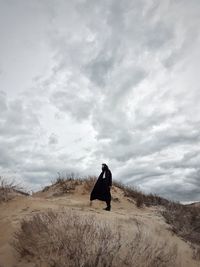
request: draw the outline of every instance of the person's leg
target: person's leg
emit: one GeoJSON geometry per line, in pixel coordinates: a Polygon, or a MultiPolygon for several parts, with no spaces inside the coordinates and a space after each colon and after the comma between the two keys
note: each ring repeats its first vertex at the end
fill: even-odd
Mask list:
{"type": "Polygon", "coordinates": [[[111,200],[109,199],[107,200],[106,201],[107,207],[103,209],[106,210],[110,211],[111,209],[111,200]]]}
{"type": "Polygon", "coordinates": [[[112,206],[109,204],[111,203],[110,199],[108,200],[106,200],[107,207],[108,207],[112,206]]]}

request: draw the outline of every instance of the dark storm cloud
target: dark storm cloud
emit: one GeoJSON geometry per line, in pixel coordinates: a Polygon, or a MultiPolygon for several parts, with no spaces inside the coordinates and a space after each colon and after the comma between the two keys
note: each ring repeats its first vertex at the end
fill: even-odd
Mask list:
{"type": "Polygon", "coordinates": [[[196,151],[196,149],[197,148],[194,148],[195,151],[186,153],[182,155],[181,159],[177,160],[163,162],[160,166],[165,169],[174,169],[178,168],[183,169],[191,169],[192,171],[196,169],[197,170],[198,170],[200,163],[200,151],[196,151]]]}
{"type": "Polygon", "coordinates": [[[199,166],[197,167],[192,171],[190,175],[188,174],[186,179],[185,180],[186,184],[189,179],[191,185],[193,185],[193,191],[196,192],[200,193],[200,168],[199,166]]]}
{"type": "Polygon", "coordinates": [[[178,183],[175,182],[168,184],[167,183],[162,185],[163,186],[155,186],[154,189],[157,193],[164,197],[168,199],[171,199],[175,201],[179,201],[190,202],[191,200],[194,201],[199,201],[199,197],[200,191],[199,186],[191,186],[191,183],[188,183],[188,181],[183,183],[177,182],[178,183]]]}

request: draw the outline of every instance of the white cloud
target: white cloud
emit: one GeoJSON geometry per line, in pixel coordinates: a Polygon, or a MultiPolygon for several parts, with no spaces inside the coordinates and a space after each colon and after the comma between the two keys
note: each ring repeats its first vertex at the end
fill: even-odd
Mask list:
{"type": "Polygon", "coordinates": [[[167,1],[149,0],[97,1],[85,0],[69,1],[59,0],[56,5],[54,1],[16,2],[12,5],[1,2],[3,13],[13,15],[0,18],[7,25],[3,30],[4,41],[0,50],[2,60],[0,80],[3,90],[0,94],[0,111],[1,173],[14,173],[36,188],[46,183],[58,172],[76,171],[82,174],[99,174],[101,162],[107,161],[113,173],[113,177],[138,186],[148,192],[156,192],[166,197],[186,201],[198,200],[199,189],[199,156],[200,102],[199,77],[198,73],[200,58],[199,48],[200,38],[199,26],[200,22],[200,5],[198,1],[167,1]],[[13,28],[13,21],[17,22],[13,28]],[[14,41],[9,43],[8,38],[14,41]]]}

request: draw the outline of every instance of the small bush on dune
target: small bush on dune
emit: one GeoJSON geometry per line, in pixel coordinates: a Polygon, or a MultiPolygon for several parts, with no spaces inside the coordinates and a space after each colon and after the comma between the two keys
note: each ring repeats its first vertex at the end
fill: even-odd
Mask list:
{"type": "Polygon", "coordinates": [[[79,178],[78,174],[72,173],[74,172],[68,173],[65,175],[63,175],[58,172],[58,177],[57,177],[51,181],[52,185],[61,184],[67,182],[65,181],[70,181],[76,183],[78,183],[80,180],[80,176],[79,178]]]}
{"type": "Polygon", "coordinates": [[[22,257],[25,256],[31,256],[35,258],[38,258],[39,262],[47,262],[49,266],[68,266],[72,267],[87,266],[111,266],[115,254],[120,249],[119,241],[120,237],[119,234],[115,235],[107,225],[95,222],[93,216],[83,217],[74,212],[68,212],[60,213],[49,211],[50,212],[36,215],[29,221],[22,220],[21,229],[14,234],[15,239],[13,245],[22,257]]]}
{"type": "Polygon", "coordinates": [[[0,176],[0,203],[3,202],[5,202],[12,199],[14,197],[14,193],[18,193],[24,195],[30,195],[24,191],[23,187],[18,184],[16,184],[14,180],[10,181],[6,181],[6,179],[0,176]]]}
{"type": "Polygon", "coordinates": [[[45,192],[49,190],[53,187],[55,186],[60,189],[60,194],[73,192],[78,185],[83,185],[83,194],[84,192],[84,191],[89,193],[92,189],[98,177],[89,175],[91,176],[82,177],[84,178],[78,176],[73,173],[69,174],[64,175],[66,176],[59,175],[57,178],[52,180],[51,182],[51,186],[47,186],[43,188],[42,192],[45,192]]]}
{"type": "Polygon", "coordinates": [[[44,262],[50,267],[95,267],[110,267],[125,266],[129,267],[133,266],[140,267],[169,267],[173,266],[176,256],[176,251],[175,247],[169,248],[166,243],[157,242],[145,236],[136,219],[137,226],[138,226],[131,239],[127,242],[120,229],[102,221],[97,220],[97,217],[91,216],[81,215],[75,212],[70,211],[56,212],[51,211],[44,213],[35,215],[29,220],[23,220],[21,224],[21,228],[15,232],[13,244],[15,248],[22,257],[28,256],[30,261],[40,264],[44,262]]]}
{"type": "Polygon", "coordinates": [[[141,195],[137,197],[136,202],[136,206],[138,207],[142,207],[144,203],[144,200],[142,195],[141,195]]]}
{"type": "Polygon", "coordinates": [[[62,176],[59,172],[57,178],[52,180],[51,182],[51,186],[47,186],[43,188],[42,192],[45,192],[49,190],[53,187],[56,186],[60,190],[59,194],[70,193],[74,191],[77,185],[79,185],[81,183],[81,179],[75,174],[74,173],[66,174],[66,176],[62,176]]]}

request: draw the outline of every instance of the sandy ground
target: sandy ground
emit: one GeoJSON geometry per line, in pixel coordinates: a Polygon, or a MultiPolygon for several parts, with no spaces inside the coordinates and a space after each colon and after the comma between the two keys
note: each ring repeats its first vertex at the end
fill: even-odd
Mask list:
{"type": "Polygon", "coordinates": [[[112,190],[112,195],[116,201],[112,201],[112,211],[110,212],[102,210],[105,206],[104,202],[98,201],[93,201],[93,205],[89,207],[89,195],[82,190],[81,186],[78,186],[73,194],[70,193],[62,196],[52,197],[48,192],[35,194],[32,196],[18,196],[6,203],[0,204],[0,267],[33,267],[33,264],[21,260],[11,245],[12,241],[12,236],[14,232],[19,226],[22,219],[27,218],[35,214],[48,209],[58,210],[69,209],[75,210],[85,215],[89,214],[93,214],[111,223],[116,223],[120,225],[123,232],[127,234],[129,229],[132,227],[132,221],[135,217],[142,225],[143,229],[147,234],[149,233],[155,238],[165,240],[172,245],[177,244],[178,254],[176,265],[178,267],[200,267],[200,261],[197,261],[192,258],[192,250],[186,242],[169,231],[169,225],[165,223],[163,217],[159,214],[158,207],[153,207],[137,208],[132,200],[124,197],[121,189],[113,187],[112,190]]]}

